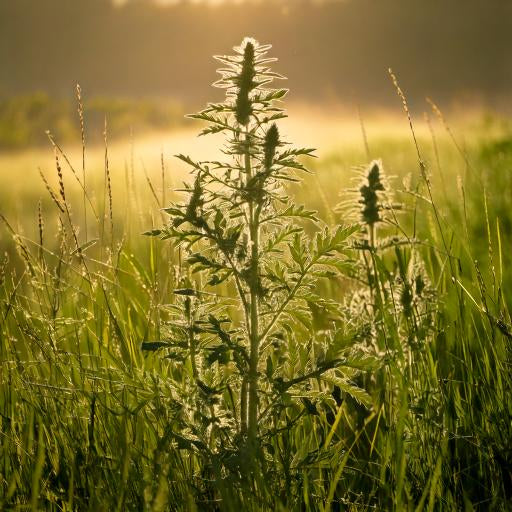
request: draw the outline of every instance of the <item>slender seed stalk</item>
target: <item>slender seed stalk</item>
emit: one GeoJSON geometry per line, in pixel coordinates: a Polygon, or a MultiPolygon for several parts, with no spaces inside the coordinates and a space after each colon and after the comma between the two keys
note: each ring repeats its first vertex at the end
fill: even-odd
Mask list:
{"type": "Polygon", "coordinates": [[[110,224],[111,244],[113,248],[114,235],[113,214],[112,187],[111,182],[110,168],[109,164],[108,143],[108,139],[107,118],[105,115],[104,122],[104,158],[105,180],[105,193],[104,204],[103,227],[103,236],[104,234],[104,221],[106,214],[106,208],[107,196],[108,200],[109,218],[110,224]]]}
{"type": "Polygon", "coordinates": [[[88,238],[87,215],[87,203],[85,159],[86,145],[85,134],[84,111],[82,96],[81,86],[77,83],[76,85],[77,109],[79,117],[81,137],[82,151],[82,174],[83,196],[84,225],[85,242],[87,242],[88,238]]]}

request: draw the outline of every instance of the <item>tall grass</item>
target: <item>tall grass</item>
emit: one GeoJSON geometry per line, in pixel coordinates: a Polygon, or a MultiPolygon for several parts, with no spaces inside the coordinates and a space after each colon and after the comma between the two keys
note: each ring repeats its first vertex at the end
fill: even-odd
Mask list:
{"type": "MultiPolygon", "coordinates": [[[[232,376],[225,382],[216,381],[224,352],[216,339],[235,334],[210,321],[197,340],[215,339],[210,351],[191,358],[172,345],[180,321],[191,327],[204,311],[221,307],[212,294],[224,297],[221,314],[241,326],[241,312],[233,307],[236,289],[224,282],[205,290],[204,301],[187,302],[187,290],[206,283],[204,271],[190,276],[183,249],[139,234],[160,224],[158,207],[181,198],[164,190],[171,180],[163,158],[160,185],[147,173],[147,191],[136,180],[135,163],[128,158],[124,184],[113,180],[106,146],[102,186],[96,189],[85,158],[74,165],[55,140],[57,185],[48,179],[41,206],[33,205],[33,227],[4,210],[1,217],[8,255],[0,261],[0,418],[0,509],[10,510],[382,510],[509,510],[512,484],[512,409],[510,288],[510,206],[507,175],[511,162],[510,133],[466,149],[445,121],[432,126],[435,138],[395,142],[370,139],[360,147],[383,159],[368,163],[360,151],[354,186],[339,187],[335,177],[350,155],[338,154],[312,164],[315,174],[285,188],[294,201],[316,209],[319,222],[357,224],[348,259],[331,269],[274,337],[256,368],[261,396],[257,430],[258,450],[248,451],[243,430],[230,434],[243,412],[232,376]],[[334,352],[340,366],[325,374],[318,371],[334,352]],[[219,399],[232,403],[232,417],[219,415],[219,399]],[[188,379],[193,359],[201,372],[200,381],[188,379]]],[[[301,237],[314,236],[319,228],[305,223],[301,237]]],[[[279,258],[283,265],[294,259],[285,250],[279,258]]]]}

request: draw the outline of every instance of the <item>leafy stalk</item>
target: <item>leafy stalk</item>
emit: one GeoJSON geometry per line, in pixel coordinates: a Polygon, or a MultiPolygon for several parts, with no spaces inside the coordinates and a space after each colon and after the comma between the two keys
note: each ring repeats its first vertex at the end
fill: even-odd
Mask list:
{"type": "MultiPolygon", "coordinates": [[[[337,269],[348,246],[346,240],[355,229],[340,228],[334,232],[321,227],[315,213],[293,203],[286,193],[287,183],[298,181],[297,171],[307,171],[299,158],[312,155],[313,150],[286,148],[276,123],[286,113],[275,104],[286,95],[287,90],[269,88],[270,83],[281,76],[270,70],[269,63],[275,61],[265,56],[270,47],[247,37],[231,56],[216,56],[225,65],[219,71],[222,78],[213,85],[226,89],[226,101],[208,105],[204,110],[191,116],[207,124],[200,134],[225,133],[227,161],[214,160],[198,162],[183,154],[177,157],[189,165],[194,176],[193,184],[185,184],[182,190],[188,197],[186,201],[173,204],[164,210],[170,217],[170,225],[147,234],[170,240],[186,254],[189,275],[199,275],[203,285],[198,285],[192,301],[197,309],[186,346],[193,364],[191,379],[198,383],[197,393],[204,395],[207,381],[216,402],[204,411],[209,412],[207,444],[212,448],[215,443],[234,443],[237,436],[243,436],[251,450],[258,448],[262,433],[258,423],[260,411],[274,407],[272,393],[284,394],[287,389],[279,384],[284,381],[303,387],[310,380],[334,369],[334,365],[324,365],[302,377],[289,378],[284,366],[274,367],[272,361],[281,349],[268,342],[277,337],[294,339],[292,326],[299,328],[319,277],[332,276],[332,269],[337,269]],[[237,420],[237,429],[226,436],[216,425],[221,410],[237,420]],[[221,291],[232,285],[236,291],[237,314],[233,313],[233,302],[221,291]],[[312,239],[305,236],[303,222],[312,222],[318,234],[312,239]],[[223,318],[227,326],[220,328],[219,311],[232,313],[223,318]],[[267,362],[266,380],[261,369],[263,360],[267,362]],[[199,364],[202,357],[209,365],[199,364]],[[229,389],[229,394],[219,390],[229,389]]],[[[169,336],[180,337],[179,310],[185,305],[181,298],[174,307],[178,327],[169,336]]],[[[183,393],[190,393],[190,387],[184,386],[183,393]]]]}

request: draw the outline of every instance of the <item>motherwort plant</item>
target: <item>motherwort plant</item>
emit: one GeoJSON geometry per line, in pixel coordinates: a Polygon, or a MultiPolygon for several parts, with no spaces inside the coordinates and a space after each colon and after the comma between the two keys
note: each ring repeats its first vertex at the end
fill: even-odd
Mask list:
{"type": "Polygon", "coordinates": [[[225,102],[208,104],[206,109],[190,117],[207,123],[200,135],[223,133],[227,139],[223,150],[227,160],[197,162],[184,155],[177,156],[189,165],[194,177],[192,184],[185,184],[186,201],[165,208],[171,223],[148,234],[172,241],[184,257],[181,287],[175,290],[176,299],[171,307],[169,339],[144,345],[150,350],[163,349],[172,360],[176,360],[177,394],[190,404],[185,415],[188,419],[180,428],[189,435],[188,443],[212,454],[242,446],[251,452],[265,445],[271,450],[273,436],[287,429],[302,416],[315,412],[315,399],[332,389],[333,379],[343,380],[341,346],[336,340],[339,323],[335,317],[341,308],[317,295],[317,280],[327,277],[335,278],[347,257],[349,249],[347,239],[355,230],[351,227],[339,227],[333,231],[324,226],[313,212],[295,204],[287,194],[287,184],[298,181],[297,171],[307,172],[299,158],[312,155],[312,149],[294,149],[283,141],[276,122],[287,116],[275,103],[287,94],[287,89],[270,88],[271,81],[282,77],[270,70],[269,64],[277,59],[265,57],[270,45],[261,45],[253,39],[245,38],[232,56],[216,56],[223,66],[219,71],[222,78],[213,85],[226,90],[225,102]],[[311,304],[332,310],[332,315],[320,338],[314,327],[311,304]],[[306,236],[304,223],[313,223],[314,237],[306,236]]]}

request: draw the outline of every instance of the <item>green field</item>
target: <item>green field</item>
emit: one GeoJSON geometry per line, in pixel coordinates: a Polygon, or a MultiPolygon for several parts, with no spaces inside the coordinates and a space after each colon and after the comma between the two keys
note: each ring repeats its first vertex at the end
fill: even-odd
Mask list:
{"type": "MultiPolygon", "coordinates": [[[[413,134],[398,95],[396,111],[386,117],[354,116],[346,122],[298,106],[280,130],[286,141],[319,148],[316,159],[299,155],[298,160],[312,172],[286,170],[301,181],[275,181],[266,209],[292,204],[295,213],[263,231],[256,272],[262,290],[237,266],[234,270],[202,239],[192,251],[188,225],[201,230],[193,200],[195,174],[172,154],[184,153],[194,160],[229,159],[219,150],[233,147],[246,159],[240,177],[264,157],[277,166],[290,146],[277,144],[270,152],[268,131],[255,154],[228,142],[224,134],[195,138],[205,123],[189,120],[187,130],[82,149],[79,138],[68,147],[49,148],[0,155],[0,510],[159,510],[336,511],[394,510],[441,511],[512,510],[512,328],[510,315],[512,276],[512,127],[507,120],[478,116],[446,120],[426,103],[427,116],[413,119],[413,134]],[[185,221],[172,224],[179,214],[161,209],[180,202],[185,221]],[[258,396],[251,424],[251,398],[245,388],[254,384],[258,396]],[[242,281],[247,310],[237,291],[237,274],[242,281]],[[243,318],[258,303],[260,318],[243,318]],[[173,226],[151,238],[141,233],[173,226]],[[299,286],[299,278],[311,262],[311,272],[299,286]],[[255,357],[246,363],[255,342],[260,342],[255,357]],[[296,211],[298,204],[317,215],[296,211]],[[300,293],[287,298],[296,284],[300,293]]],[[[263,200],[247,184],[218,219],[205,200],[200,207],[208,226],[234,238],[237,252],[254,247],[253,232],[235,232],[243,222],[229,211],[253,212],[263,200]]],[[[211,203],[222,183],[211,182],[211,203]]]]}

